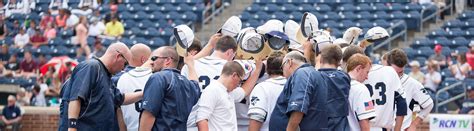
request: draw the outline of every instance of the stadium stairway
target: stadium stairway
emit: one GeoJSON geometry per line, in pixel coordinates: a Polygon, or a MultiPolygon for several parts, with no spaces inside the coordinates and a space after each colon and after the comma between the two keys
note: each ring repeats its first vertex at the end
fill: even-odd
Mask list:
{"type": "Polygon", "coordinates": [[[208,40],[212,34],[213,34],[224,24],[226,20],[232,16],[237,16],[243,12],[246,7],[250,6],[253,2],[253,0],[233,0],[231,6],[225,8],[223,12],[220,14],[216,16],[209,22],[203,26],[199,32],[196,32],[196,35],[194,35],[202,41],[208,41],[208,40]]]}

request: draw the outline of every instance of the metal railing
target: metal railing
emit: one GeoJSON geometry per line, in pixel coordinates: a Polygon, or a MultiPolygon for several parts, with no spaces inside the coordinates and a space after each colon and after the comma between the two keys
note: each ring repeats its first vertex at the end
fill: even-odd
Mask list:
{"type": "Polygon", "coordinates": [[[375,45],[373,43],[373,50],[376,50],[386,45],[388,45],[388,50],[391,50],[391,42],[396,39],[403,36],[403,40],[406,41],[407,39],[407,26],[405,22],[406,21],[400,21],[396,23],[386,30],[388,30],[392,33],[395,28],[402,27],[402,31],[396,34],[391,36],[391,37],[384,41],[379,44],[375,45]]]}
{"type": "Polygon", "coordinates": [[[444,8],[440,9],[439,10],[437,6],[436,8],[436,12],[430,15],[429,15],[425,18],[424,19],[424,15],[429,8],[430,10],[430,7],[435,6],[437,5],[432,5],[426,7],[428,8],[424,8],[422,9],[420,18],[421,20],[419,24],[418,22],[419,26],[419,31],[422,32],[423,32],[424,27],[423,26],[424,23],[429,20],[435,18],[435,22],[437,22],[438,19],[441,12],[443,12],[449,9],[452,13],[453,5],[453,0],[448,0],[451,2],[449,2],[450,4],[445,6],[444,8]]]}
{"type": "Polygon", "coordinates": [[[202,18],[201,27],[204,27],[204,24],[208,22],[214,18],[223,10],[225,6],[225,2],[221,1],[221,6],[218,8],[216,8],[216,6],[217,2],[213,2],[211,6],[211,8],[205,9],[202,13],[202,18]],[[207,11],[209,11],[213,12],[207,17],[205,16],[207,11]]]}
{"type": "Polygon", "coordinates": [[[451,89],[455,88],[462,85],[464,88],[465,89],[464,84],[463,86],[463,81],[459,81],[459,82],[453,84],[442,89],[437,91],[435,95],[435,112],[439,113],[438,112],[438,109],[439,107],[447,104],[451,102],[459,99],[465,96],[465,90],[464,92],[460,94],[450,98],[444,101],[440,102],[438,99],[438,97],[441,93],[446,92],[451,89]]]}

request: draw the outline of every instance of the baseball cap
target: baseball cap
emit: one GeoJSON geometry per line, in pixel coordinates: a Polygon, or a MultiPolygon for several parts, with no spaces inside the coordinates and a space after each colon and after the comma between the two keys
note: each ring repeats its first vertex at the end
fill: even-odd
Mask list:
{"type": "Polygon", "coordinates": [[[347,42],[349,43],[347,44],[354,44],[356,43],[359,36],[362,32],[363,30],[357,27],[351,27],[345,31],[343,37],[343,39],[347,42]]]}
{"type": "Polygon", "coordinates": [[[259,58],[262,56],[268,55],[270,51],[270,50],[267,46],[267,49],[265,45],[265,40],[263,36],[255,32],[256,31],[249,30],[243,34],[241,38],[238,42],[238,46],[236,54],[236,58],[239,59],[244,59],[259,58]]]}
{"type": "Polygon", "coordinates": [[[285,33],[278,31],[272,31],[270,32],[265,34],[265,37],[267,41],[266,43],[272,51],[281,51],[286,52],[282,50],[288,46],[290,42],[288,37],[285,33]]]}
{"type": "Polygon", "coordinates": [[[434,50],[436,52],[440,52],[442,50],[442,46],[438,44],[436,44],[434,50]]]}
{"type": "Polygon", "coordinates": [[[333,44],[341,45],[339,44],[348,44],[350,43],[345,40],[346,39],[340,38],[339,38],[335,40],[334,39],[333,44]]]}
{"type": "Polygon", "coordinates": [[[297,42],[296,38],[296,34],[298,30],[300,25],[294,21],[293,20],[289,20],[285,22],[284,31],[286,35],[287,35],[290,41],[289,47],[290,49],[303,50],[301,44],[297,42]]]}
{"type": "Polygon", "coordinates": [[[233,60],[235,61],[241,65],[244,70],[243,80],[247,80],[250,76],[250,75],[252,72],[253,71],[256,69],[255,61],[251,60],[233,60]]]}
{"type": "Polygon", "coordinates": [[[217,32],[218,33],[222,33],[222,35],[226,35],[234,37],[239,33],[242,27],[242,23],[239,17],[235,16],[231,16],[223,25],[217,32]]]}
{"type": "Polygon", "coordinates": [[[372,42],[384,40],[388,38],[389,38],[389,33],[384,28],[380,27],[376,26],[378,27],[374,27],[368,30],[364,37],[364,39],[365,39],[369,42],[374,43],[372,42]]]}
{"type": "Polygon", "coordinates": [[[311,37],[313,32],[319,30],[318,26],[319,24],[317,17],[313,14],[308,12],[305,12],[303,15],[302,20],[301,18],[300,28],[297,32],[296,35],[296,39],[300,44],[305,42],[308,38],[309,37],[311,37]]]}
{"type": "Polygon", "coordinates": [[[315,31],[311,40],[313,41],[313,50],[317,53],[318,53],[326,47],[331,44],[333,44],[333,41],[331,35],[330,36],[329,32],[322,30],[317,30],[319,31],[315,31]]]}
{"type": "Polygon", "coordinates": [[[420,67],[420,63],[417,61],[415,60],[409,63],[409,65],[413,67],[416,66],[416,67],[420,67]]]}
{"type": "Polygon", "coordinates": [[[280,20],[272,19],[270,20],[267,21],[267,22],[260,26],[256,28],[257,32],[261,34],[265,34],[270,32],[273,31],[278,31],[283,32],[284,24],[280,20]]]}
{"type": "Polygon", "coordinates": [[[175,37],[177,41],[176,45],[176,49],[177,51],[179,56],[183,56],[184,57],[186,55],[187,49],[188,48],[191,46],[194,39],[194,34],[191,28],[190,28],[186,25],[179,25],[175,27],[173,31],[175,37]]]}

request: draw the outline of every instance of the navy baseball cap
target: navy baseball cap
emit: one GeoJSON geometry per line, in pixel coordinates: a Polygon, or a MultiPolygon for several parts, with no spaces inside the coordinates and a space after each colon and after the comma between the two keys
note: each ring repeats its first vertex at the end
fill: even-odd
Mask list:
{"type": "Polygon", "coordinates": [[[280,50],[284,48],[284,47],[289,45],[290,43],[289,38],[284,32],[276,31],[272,31],[270,32],[265,34],[266,39],[267,38],[269,45],[272,50],[280,50]]]}

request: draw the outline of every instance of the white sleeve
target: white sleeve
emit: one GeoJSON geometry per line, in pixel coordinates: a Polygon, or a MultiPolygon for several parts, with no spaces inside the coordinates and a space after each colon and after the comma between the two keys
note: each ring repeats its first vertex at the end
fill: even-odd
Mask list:
{"type": "Polygon", "coordinates": [[[267,102],[267,97],[263,89],[262,84],[261,82],[260,84],[256,85],[256,86],[250,95],[250,103],[249,108],[248,115],[250,119],[258,121],[264,123],[267,118],[268,112],[266,106],[270,105],[267,102]]]}
{"type": "Polygon", "coordinates": [[[196,122],[200,122],[198,121],[209,119],[214,110],[216,105],[218,105],[219,98],[217,98],[216,91],[208,89],[202,93],[201,97],[198,102],[197,105],[197,109],[196,122]]]}
{"type": "Polygon", "coordinates": [[[357,95],[358,96],[355,100],[355,105],[354,109],[355,113],[357,116],[358,120],[368,119],[376,116],[375,110],[375,106],[373,102],[369,92],[367,88],[361,88],[357,95]]]}
{"type": "Polygon", "coordinates": [[[242,101],[244,99],[245,95],[245,91],[242,89],[244,88],[238,87],[236,88],[228,94],[232,97],[231,98],[235,99],[234,100],[234,102],[237,102],[235,103],[242,101]]]}
{"type": "Polygon", "coordinates": [[[186,76],[184,77],[188,78],[188,69],[187,65],[184,65],[181,70],[181,75],[186,76]]]}
{"type": "Polygon", "coordinates": [[[406,98],[405,95],[406,95],[404,89],[402,88],[402,84],[400,79],[396,73],[395,71],[395,75],[393,76],[395,76],[392,80],[393,83],[390,85],[394,85],[394,89],[396,89],[393,91],[400,93],[398,94],[404,98],[406,98]]]}
{"type": "Polygon", "coordinates": [[[426,117],[431,111],[433,107],[433,101],[429,95],[428,94],[428,93],[420,83],[415,80],[414,87],[412,88],[416,88],[412,91],[414,91],[414,94],[413,99],[418,102],[421,107],[421,111],[418,113],[418,117],[422,118],[426,118],[426,117]]]}

